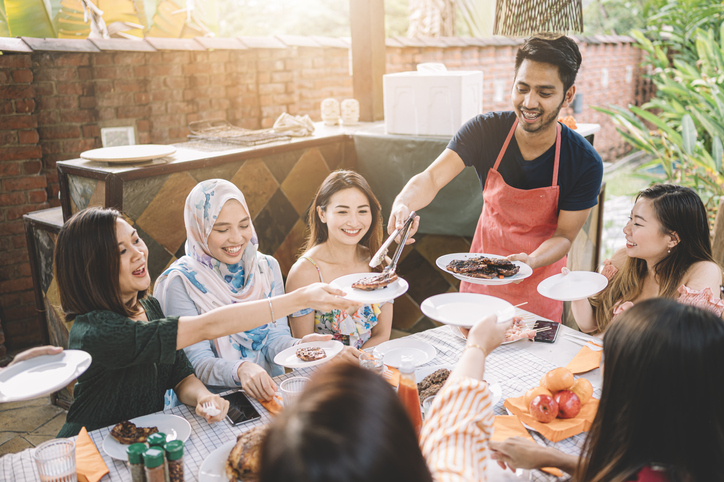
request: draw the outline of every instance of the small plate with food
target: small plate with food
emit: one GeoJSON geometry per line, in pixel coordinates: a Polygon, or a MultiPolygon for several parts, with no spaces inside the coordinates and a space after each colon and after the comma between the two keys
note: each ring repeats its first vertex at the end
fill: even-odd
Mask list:
{"type": "Polygon", "coordinates": [[[278,365],[293,369],[315,366],[329,361],[342,351],[344,346],[341,342],[334,340],[326,341],[302,343],[288,348],[278,353],[274,359],[274,363],[278,365]]]}
{"type": "Polygon", "coordinates": [[[346,292],[344,298],[352,301],[367,304],[381,303],[390,301],[404,294],[408,290],[409,286],[407,282],[395,274],[388,276],[381,273],[367,272],[369,273],[358,273],[342,276],[332,281],[329,285],[346,292]]]}
{"type": "Polygon", "coordinates": [[[166,434],[166,441],[177,440],[186,441],[191,433],[191,427],[188,421],[179,416],[168,414],[151,414],[122,422],[113,427],[111,431],[105,438],[103,442],[103,449],[112,458],[124,461],[128,461],[126,451],[129,445],[135,443],[144,443],[150,434],[160,432],[166,434]]]}
{"type": "Polygon", "coordinates": [[[219,482],[253,480],[257,480],[260,466],[260,450],[265,431],[265,427],[258,426],[238,435],[236,440],[229,441],[217,448],[208,455],[199,468],[199,482],[219,482]]]}
{"type": "Polygon", "coordinates": [[[385,365],[391,366],[396,368],[400,367],[403,356],[411,356],[415,367],[425,364],[433,360],[437,354],[436,349],[430,344],[424,341],[408,337],[404,337],[381,343],[375,347],[373,352],[375,356],[382,357],[385,365]]]}
{"type": "MultiPolygon", "coordinates": [[[[428,398],[436,395],[446,382],[454,367],[450,365],[437,365],[433,366],[427,366],[416,369],[415,373],[418,389],[418,393],[421,403],[428,398]]],[[[491,402],[494,406],[502,397],[502,386],[489,376],[485,375],[485,380],[488,384],[491,397],[491,402]]]]}
{"type": "Polygon", "coordinates": [[[533,271],[530,266],[520,261],[509,261],[503,256],[481,253],[453,253],[438,257],[435,264],[442,270],[454,276],[458,279],[475,284],[492,285],[501,285],[523,280],[531,276],[533,271]]]}
{"type": "Polygon", "coordinates": [[[514,321],[513,326],[505,332],[505,341],[500,344],[504,345],[514,343],[523,340],[528,340],[532,341],[535,337],[537,331],[533,329],[522,320],[522,318],[516,318],[514,321]]]}
{"type": "Polygon", "coordinates": [[[601,274],[589,271],[572,271],[565,273],[560,273],[552,276],[544,280],[538,284],[537,290],[542,296],[559,301],[573,301],[585,299],[595,295],[602,291],[608,285],[608,278],[601,274]]]}
{"type": "Polygon", "coordinates": [[[510,320],[515,314],[515,307],[505,300],[492,296],[475,293],[444,293],[426,298],[420,306],[421,311],[428,317],[441,323],[469,328],[488,316],[496,314],[498,323],[510,320]]]}

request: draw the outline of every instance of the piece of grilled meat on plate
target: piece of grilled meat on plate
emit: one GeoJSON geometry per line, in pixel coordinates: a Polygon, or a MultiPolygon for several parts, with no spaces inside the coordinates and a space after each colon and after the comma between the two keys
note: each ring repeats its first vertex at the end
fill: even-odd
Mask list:
{"type": "Polygon", "coordinates": [[[398,279],[397,275],[393,273],[390,275],[383,273],[377,275],[363,278],[352,284],[352,288],[368,291],[372,291],[377,289],[384,288],[398,279]]]}

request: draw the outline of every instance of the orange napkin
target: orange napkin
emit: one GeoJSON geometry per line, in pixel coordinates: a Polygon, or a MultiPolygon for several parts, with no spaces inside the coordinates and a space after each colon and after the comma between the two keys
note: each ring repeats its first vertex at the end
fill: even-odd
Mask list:
{"type": "Polygon", "coordinates": [[[110,472],[98,450],[88,434],[87,429],[83,427],[77,437],[75,450],[77,477],[80,482],[97,482],[104,476],[110,472]]]}
{"type": "Polygon", "coordinates": [[[592,350],[588,347],[584,346],[571,361],[566,367],[574,374],[578,374],[587,372],[600,367],[603,350],[596,351],[592,350]]]}
{"type": "Polygon", "coordinates": [[[266,410],[270,412],[271,415],[276,415],[282,411],[281,396],[277,394],[269,401],[265,401],[259,400],[259,402],[266,410]]]}
{"type": "Polygon", "coordinates": [[[598,399],[593,398],[581,407],[581,411],[576,417],[569,419],[561,419],[557,418],[547,424],[536,421],[530,414],[528,408],[525,404],[524,396],[506,399],[504,403],[504,407],[511,411],[520,421],[538,432],[553,443],[589,430],[596,413],[598,406],[598,399]]]}
{"type": "MultiPolygon", "coordinates": [[[[508,438],[519,436],[534,442],[535,441],[516,416],[495,416],[494,427],[494,431],[491,440],[495,442],[503,441],[508,438]]],[[[557,477],[562,477],[563,473],[560,469],[552,467],[543,467],[541,470],[557,477]]]]}

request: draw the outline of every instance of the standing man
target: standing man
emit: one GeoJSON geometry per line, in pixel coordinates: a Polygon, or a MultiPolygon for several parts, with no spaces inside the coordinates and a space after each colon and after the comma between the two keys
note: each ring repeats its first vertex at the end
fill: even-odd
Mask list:
{"type": "Polygon", "coordinates": [[[471,244],[471,252],[503,255],[533,267],[533,275],[519,284],[489,286],[461,282],[460,291],[484,293],[503,298],[514,304],[528,302],[527,310],[560,322],[563,304],[537,294],[537,285],[544,279],[560,272],[571,245],[597,201],[602,179],[603,167],[600,156],[582,136],[557,122],[560,110],[570,104],[576,92],[574,83],[581,61],[581,55],[575,42],[567,36],[552,40],[531,37],[521,46],[516,55],[514,83],[511,98],[514,111],[486,113],[471,119],[458,131],[445,150],[427,169],[410,180],[394,201],[388,226],[390,232],[403,224],[411,210],[419,210],[432,202],[438,192],[467,166],[474,166],[483,187],[484,206],[471,244]]]}

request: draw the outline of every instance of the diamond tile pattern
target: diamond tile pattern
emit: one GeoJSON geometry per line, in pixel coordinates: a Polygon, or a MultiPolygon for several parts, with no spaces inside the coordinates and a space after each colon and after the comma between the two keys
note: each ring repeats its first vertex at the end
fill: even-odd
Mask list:
{"type": "Polygon", "coordinates": [[[252,219],[256,217],[271,198],[276,191],[279,185],[270,171],[261,159],[253,159],[244,163],[230,180],[234,184],[242,191],[248,205],[252,219]]]}
{"type": "Polygon", "coordinates": [[[313,199],[318,188],[331,171],[328,167],[319,149],[315,148],[310,148],[305,153],[291,171],[285,180],[281,184],[281,188],[299,215],[304,214],[313,199]]]}

